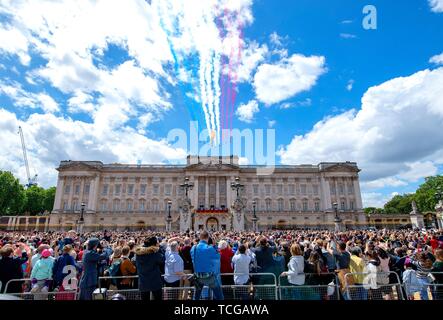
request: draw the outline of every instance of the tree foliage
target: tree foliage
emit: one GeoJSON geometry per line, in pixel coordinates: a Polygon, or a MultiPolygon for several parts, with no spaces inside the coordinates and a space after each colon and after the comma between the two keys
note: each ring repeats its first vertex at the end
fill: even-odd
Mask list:
{"type": "Polygon", "coordinates": [[[14,177],[11,172],[0,171],[0,215],[21,215],[25,214],[36,215],[46,211],[51,211],[53,207],[55,196],[55,192],[56,188],[54,187],[47,189],[41,187],[35,186],[25,189],[23,185],[21,185],[18,179],[14,177]]]}
{"type": "Polygon", "coordinates": [[[365,213],[372,213],[375,211],[376,213],[399,214],[409,214],[412,210],[412,201],[416,202],[419,211],[423,212],[434,211],[437,203],[437,200],[435,196],[438,188],[443,191],[443,176],[439,175],[425,178],[425,182],[419,186],[415,193],[399,195],[394,196],[392,199],[385,204],[383,209],[370,207],[364,209],[365,213]]]}

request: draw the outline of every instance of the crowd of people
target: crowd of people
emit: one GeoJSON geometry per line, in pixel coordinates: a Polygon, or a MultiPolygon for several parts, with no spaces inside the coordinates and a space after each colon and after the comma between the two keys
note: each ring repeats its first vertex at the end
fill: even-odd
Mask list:
{"type": "MultiPolygon", "coordinates": [[[[138,290],[143,300],[162,300],[164,287],[178,288],[191,286],[195,288],[193,299],[200,299],[206,292],[211,292],[214,299],[220,300],[226,298],[221,287],[228,285],[260,285],[268,282],[264,274],[272,274],[289,288],[294,288],[289,295],[281,298],[304,299],[301,288],[308,286],[330,286],[336,281],[338,292],[343,299],[365,299],[378,295],[386,299],[394,299],[391,283],[402,283],[402,294],[408,299],[443,300],[443,230],[377,230],[352,230],[341,232],[313,230],[298,230],[255,232],[221,232],[193,231],[184,233],[143,231],[131,232],[108,231],[79,234],[73,230],[66,232],[0,232],[0,272],[1,292],[13,294],[26,291],[32,293],[69,292],[78,284],[80,300],[91,300],[97,287],[114,287],[120,290],[138,290]],[[9,281],[13,279],[31,279],[28,281],[9,281]]],[[[326,293],[319,299],[328,299],[326,293]]]]}

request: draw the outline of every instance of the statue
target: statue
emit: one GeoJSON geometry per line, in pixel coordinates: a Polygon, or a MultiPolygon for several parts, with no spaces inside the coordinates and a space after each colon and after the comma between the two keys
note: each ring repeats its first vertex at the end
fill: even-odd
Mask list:
{"type": "Polygon", "coordinates": [[[245,206],[241,199],[239,198],[237,198],[234,203],[232,207],[235,213],[238,223],[241,223],[242,211],[245,206]]]}
{"type": "Polygon", "coordinates": [[[411,204],[412,206],[412,210],[410,214],[413,215],[417,215],[419,212],[415,201],[413,200],[411,204]]]}

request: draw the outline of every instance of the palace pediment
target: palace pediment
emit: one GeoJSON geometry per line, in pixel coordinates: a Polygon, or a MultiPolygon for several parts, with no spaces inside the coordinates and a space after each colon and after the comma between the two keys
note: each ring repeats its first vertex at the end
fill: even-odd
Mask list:
{"type": "Polygon", "coordinates": [[[336,164],[321,164],[321,171],[326,172],[359,172],[360,170],[355,163],[338,163],[336,164]]]}
{"type": "Polygon", "coordinates": [[[238,170],[239,168],[238,166],[230,164],[216,163],[199,163],[195,164],[187,165],[186,170],[207,171],[227,171],[238,170]]]}
{"type": "Polygon", "coordinates": [[[101,162],[93,161],[95,162],[71,161],[62,161],[57,169],[59,171],[92,171],[90,170],[96,171],[101,169],[103,165],[101,162]]]}

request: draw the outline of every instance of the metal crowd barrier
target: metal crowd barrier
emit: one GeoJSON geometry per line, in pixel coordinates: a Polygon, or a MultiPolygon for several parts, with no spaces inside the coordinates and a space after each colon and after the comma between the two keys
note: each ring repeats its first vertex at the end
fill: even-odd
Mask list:
{"type": "Polygon", "coordinates": [[[340,300],[338,277],[335,273],[323,273],[319,274],[307,273],[302,275],[306,277],[303,285],[294,285],[289,282],[288,277],[284,277],[280,276],[278,280],[278,298],[281,300],[340,300]]]}
{"type": "Polygon", "coordinates": [[[434,281],[427,284],[416,283],[414,284],[403,283],[404,291],[406,295],[406,299],[411,300],[443,300],[443,283],[437,281],[443,279],[443,272],[431,272],[430,274],[434,276],[438,280],[434,282],[434,281]]]}
{"type": "Polygon", "coordinates": [[[60,291],[49,291],[38,289],[32,289],[30,284],[32,279],[27,278],[23,279],[15,279],[9,280],[6,284],[3,292],[9,295],[17,297],[24,300],[78,300],[78,290],[60,291]],[[14,283],[20,283],[20,292],[8,292],[14,285],[14,283]]]}
{"type": "Polygon", "coordinates": [[[252,273],[248,274],[228,273],[223,273],[221,276],[223,294],[225,299],[230,300],[278,300],[277,279],[276,275],[272,273],[252,273]],[[234,284],[234,276],[241,276],[243,275],[248,275],[250,280],[243,284],[234,284]],[[226,280],[226,276],[230,277],[228,282],[226,280]]]}
{"type": "Polygon", "coordinates": [[[344,298],[350,300],[404,300],[402,284],[397,273],[393,272],[378,272],[376,273],[348,273],[345,275],[344,298]],[[391,281],[393,276],[396,281],[391,281]]]}

